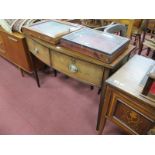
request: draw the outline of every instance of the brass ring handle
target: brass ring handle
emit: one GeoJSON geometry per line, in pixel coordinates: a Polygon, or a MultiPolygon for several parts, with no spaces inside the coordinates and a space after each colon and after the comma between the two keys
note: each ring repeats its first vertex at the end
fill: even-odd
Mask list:
{"type": "Polygon", "coordinates": [[[69,71],[73,73],[79,72],[78,71],[78,69],[76,65],[74,64],[70,64],[69,67],[69,71]]]}
{"type": "Polygon", "coordinates": [[[34,54],[38,54],[39,52],[38,48],[35,48],[34,50],[34,54]]]}

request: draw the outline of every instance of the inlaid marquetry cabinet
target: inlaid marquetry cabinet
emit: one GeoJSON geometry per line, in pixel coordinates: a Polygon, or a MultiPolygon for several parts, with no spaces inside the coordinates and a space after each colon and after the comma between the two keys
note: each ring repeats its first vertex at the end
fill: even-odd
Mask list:
{"type": "Polygon", "coordinates": [[[109,78],[106,82],[106,91],[105,95],[104,102],[102,102],[101,115],[101,120],[100,124],[99,133],[101,134],[105,126],[106,122],[107,119],[111,121],[130,134],[138,134],[142,135],[151,133],[155,134],[155,100],[149,96],[146,96],[142,95],[142,91],[146,82],[147,76],[147,74],[152,67],[154,64],[155,66],[155,61],[152,60],[148,58],[146,58],[142,56],[137,55],[130,59],[125,65],[109,78]]]}
{"type": "Polygon", "coordinates": [[[146,109],[140,106],[143,103],[137,100],[133,99],[129,96],[121,94],[120,92],[115,90],[111,95],[112,99],[111,98],[111,103],[109,108],[108,117],[119,126],[123,127],[125,130],[131,134],[142,134],[140,135],[146,134],[150,129],[154,127],[154,115],[152,115],[150,111],[146,108],[146,109]]]}

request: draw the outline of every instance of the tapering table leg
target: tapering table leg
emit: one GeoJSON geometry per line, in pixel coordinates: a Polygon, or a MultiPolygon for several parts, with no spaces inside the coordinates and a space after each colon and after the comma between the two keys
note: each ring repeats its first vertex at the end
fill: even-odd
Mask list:
{"type": "Polygon", "coordinates": [[[37,84],[37,85],[40,89],[40,84],[37,70],[35,62],[35,58],[32,53],[31,55],[30,53],[30,57],[31,59],[32,65],[34,76],[36,80],[37,84]]]}
{"type": "Polygon", "coordinates": [[[54,75],[56,78],[57,74],[57,70],[54,69],[54,75]]]}
{"type": "Polygon", "coordinates": [[[20,68],[19,67],[22,77],[24,77],[24,71],[20,68]]]}

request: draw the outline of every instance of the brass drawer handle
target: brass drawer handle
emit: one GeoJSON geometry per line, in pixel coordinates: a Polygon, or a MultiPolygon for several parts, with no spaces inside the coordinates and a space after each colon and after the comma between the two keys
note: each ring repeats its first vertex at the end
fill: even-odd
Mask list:
{"type": "Polygon", "coordinates": [[[7,38],[15,42],[18,42],[18,40],[14,38],[10,37],[7,38]]]}
{"type": "Polygon", "coordinates": [[[35,55],[39,53],[39,52],[38,48],[35,48],[33,53],[35,54],[35,55]]]}
{"type": "Polygon", "coordinates": [[[69,67],[69,71],[73,73],[79,72],[78,71],[78,69],[76,65],[74,64],[70,64],[69,67]]]}

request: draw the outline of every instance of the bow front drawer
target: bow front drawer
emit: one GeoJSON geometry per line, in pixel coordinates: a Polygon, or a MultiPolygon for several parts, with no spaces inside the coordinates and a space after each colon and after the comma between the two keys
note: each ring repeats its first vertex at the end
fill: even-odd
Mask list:
{"type": "Polygon", "coordinates": [[[103,69],[102,67],[85,61],[77,59],[67,55],[54,51],[52,51],[52,66],[59,71],[64,73],[74,78],[84,82],[90,84],[100,87],[101,85],[102,78],[103,74],[103,69]]]}
{"type": "Polygon", "coordinates": [[[27,42],[28,46],[30,52],[34,55],[40,60],[46,64],[50,66],[51,65],[50,60],[50,56],[49,49],[48,48],[44,46],[29,38],[27,38],[27,42]]]}

